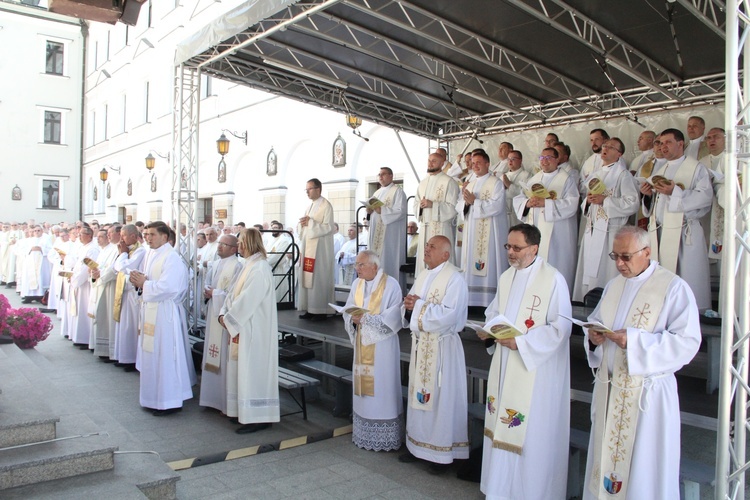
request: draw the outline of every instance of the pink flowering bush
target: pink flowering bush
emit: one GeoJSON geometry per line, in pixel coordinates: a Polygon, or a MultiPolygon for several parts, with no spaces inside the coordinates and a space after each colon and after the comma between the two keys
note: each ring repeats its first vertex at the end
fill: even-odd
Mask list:
{"type": "Polygon", "coordinates": [[[46,339],[53,327],[53,325],[49,317],[41,313],[37,309],[31,308],[25,308],[11,309],[6,296],[0,295],[0,334],[9,334],[13,339],[15,344],[21,348],[25,349],[34,347],[40,342],[46,339]]]}

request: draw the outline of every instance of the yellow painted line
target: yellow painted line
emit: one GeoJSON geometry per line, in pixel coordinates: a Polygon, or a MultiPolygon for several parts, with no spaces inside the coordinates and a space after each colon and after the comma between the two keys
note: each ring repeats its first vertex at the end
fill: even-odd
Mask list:
{"type": "Polygon", "coordinates": [[[196,458],[190,458],[188,459],[180,460],[166,463],[167,465],[175,471],[191,468],[195,459],[196,458]]]}
{"type": "Polygon", "coordinates": [[[287,449],[307,444],[307,436],[301,436],[299,437],[285,440],[280,442],[279,450],[287,449]]]}
{"type": "Polygon", "coordinates": [[[255,446],[234,450],[228,452],[225,460],[230,460],[256,455],[260,447],[259,444],[255,446]]]}
{"type": "Polygon", "coordinates": [[[351,434],[353,430],[353,426],[352,425],[348,425],[348,426],[337,428],[333,430],[333,437],[337,437],[348,434],[351,434]]]}

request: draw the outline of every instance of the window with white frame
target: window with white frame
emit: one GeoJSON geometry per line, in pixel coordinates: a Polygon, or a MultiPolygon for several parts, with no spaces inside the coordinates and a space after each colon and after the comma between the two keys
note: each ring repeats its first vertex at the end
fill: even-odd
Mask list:
{"type": "Polygon", "coordinates": [[[44,143],[51,144],[61,144],[62,136],[62,113],[58,111],[44,111],[44,143]]]}
{"type": "Polygon", "coordinates": [[[65,48],[64,43],[48,40],[46,42],[46,50],[45,71],[47,74],[60,75],[64,75],[64,64],[65,48]]]}
{"type": "Polygon", "coordinates": [[[65,186],[69,176],[60,176],[41,174],[35,175],[37,182],[37,209],[59,210],[64,209],[64,202],[65,186]]]}

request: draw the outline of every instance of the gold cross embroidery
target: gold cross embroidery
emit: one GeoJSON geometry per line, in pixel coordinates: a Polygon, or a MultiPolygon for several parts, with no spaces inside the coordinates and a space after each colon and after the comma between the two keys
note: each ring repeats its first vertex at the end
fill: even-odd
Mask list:
{"type": "Polygon", "coordinates": [[[636,308],[636,312],[631,319],[631,323],[633,323],[635,328],[641,328],[644,324],[648,322],[651,314],[650,304],[645,302],[642,308],[636,308]]]}

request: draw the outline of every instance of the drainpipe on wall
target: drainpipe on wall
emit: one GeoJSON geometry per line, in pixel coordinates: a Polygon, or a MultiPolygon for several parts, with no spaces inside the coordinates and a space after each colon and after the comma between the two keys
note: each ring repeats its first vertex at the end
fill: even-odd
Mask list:
{"type": "Polygon", "coordinates": [[[84,107],[86,80],[86,52],[88,32],[88,27],[86,21],[82,20],[80,21],[83,40],[82,61],[81,72],[82,76],[81,95],[80,139],[79,150],[79,160],[80,164],[79,173],[79,192],[78,215],[76,220],[82,220],[83,210],[83,199],[84,193],[83,189],[84,183],[83,157],[84,149],[84,129],[85,105],[84,107]]]}

